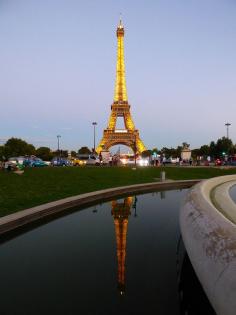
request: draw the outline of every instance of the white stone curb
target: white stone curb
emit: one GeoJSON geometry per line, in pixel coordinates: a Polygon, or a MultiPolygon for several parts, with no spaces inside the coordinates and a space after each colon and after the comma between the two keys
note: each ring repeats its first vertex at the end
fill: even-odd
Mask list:
{"type": "Polygon", "coordinates": [[[181,208],[180,215],[180,227],[184,243],[190,259],[197,275],[213,307],[218,315],[236,315],[236,212],[236,207],[234,203],[231,199],[228,192],[230,187],[236,183],[236,175],[230,175],[210,179],[203,181],[190,189],[181,208]]]}

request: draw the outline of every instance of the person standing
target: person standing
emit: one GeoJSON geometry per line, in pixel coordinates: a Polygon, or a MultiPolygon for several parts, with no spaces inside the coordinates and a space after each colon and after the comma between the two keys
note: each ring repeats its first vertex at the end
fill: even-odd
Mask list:
{"type": "Polygon", "coordinates": [[[166,164],[166,157],[164,155],[162,161],[163,166],[167,165],[166,164]]]}
{"type": "Polygon", "coordinates": [[[176,159],[176,166],[179,165],[179,161],[180,163],[179,159],[180,160],[178,156],[176,159]]]}

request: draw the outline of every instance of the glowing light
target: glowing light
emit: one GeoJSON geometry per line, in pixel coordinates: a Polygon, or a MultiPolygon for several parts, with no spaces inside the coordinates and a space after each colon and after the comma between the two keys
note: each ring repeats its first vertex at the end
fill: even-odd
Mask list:
{"type": "Polygon", "coordinates": [[[123,129],[115,129],[115,133],[127,133],[128,131],[129,130],[123,129]]]}
{"type": "Polygon", "coordinates": [[[128,100],[127,95],[126,85],[125,74],[124,52],[124,30],[122,25],[120,24],[117,31],[117,56],[116,75],[116,79],[115,90],[114,101],[126,101],[128,100]]]}
{"type": "Polygon", "coordinates": [[[140,159],[137,161],[140,166],[148,166],[149,164],[148,160],[146,159],[140,159]]]}
{"type": "Polygon", "coordinates": [[[127,159],[126,158],[122,158],[121,160],[120,158],[121,163],[125,165],[127,164],[127,159]]]}

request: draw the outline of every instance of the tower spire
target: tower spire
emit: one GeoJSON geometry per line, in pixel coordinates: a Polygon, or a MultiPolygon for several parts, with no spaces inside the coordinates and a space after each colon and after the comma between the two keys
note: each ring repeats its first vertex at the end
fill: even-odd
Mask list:
{"type": "Polygon", "coordinates": [[[124,51],[124,28],[122,22],[121,16],[120,14],[120,19],[116,34],[117,34],[117,54],[116,75],[116,79],[115,88],[114,101],[117,102],[121,101],[126,102],[128,101],[127,96],[126,82],[125,75],[124,51]]]}

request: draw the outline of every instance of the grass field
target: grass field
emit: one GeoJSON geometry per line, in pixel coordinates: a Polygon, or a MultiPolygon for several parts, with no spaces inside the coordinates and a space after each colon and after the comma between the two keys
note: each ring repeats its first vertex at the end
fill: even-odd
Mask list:
{"type": "Polygon", "coordinates": [[[223,175],[236,174],[236,169],[225,169],[205,167],[172,167],[158,168],[152,167],[132,169],[127,167],[82,167],[67,167],[56,168],[50,167],[48,168],[30,168],[26,169],[23,175],[19,175],[2,171],[0,171],[0,216],[2,216],[24,209],[51,201],[87,192],[94,191],[106,188],[114,187],[133,184],[157,181],[160,176],[160,171],[166,170],[166,178],[175,180],[184,179],[200,179],[223,175]]]}

